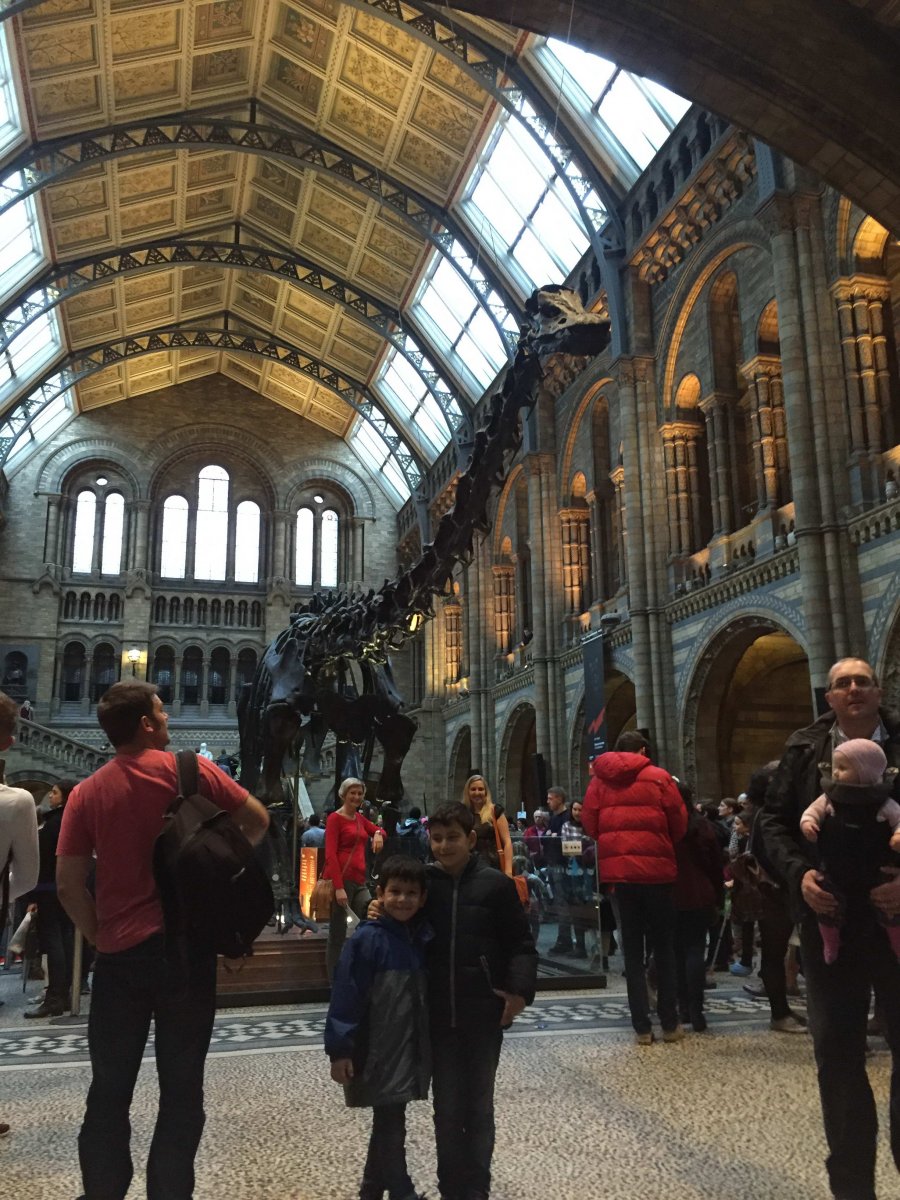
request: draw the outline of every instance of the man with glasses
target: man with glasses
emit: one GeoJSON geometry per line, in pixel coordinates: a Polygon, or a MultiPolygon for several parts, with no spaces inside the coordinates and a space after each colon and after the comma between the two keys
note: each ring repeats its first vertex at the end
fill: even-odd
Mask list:
{"type": "MultiPolygon", "coordinates": [[[[890,1142],[895,1163],[900,1171],[900,967],[869,904],[848,911],[841,952],[834,964],[825,964],[816,916],[834,914],[838,905],[833,895],[820,886],[823,878],[817,869],[815,844],[805,840],[798,827],[801,814],[822,791],[822,774],[830,775],[832,753],[851,738],[871,739],[881,744],[894,780],[892,795],[900,800],[900,717],[881,708],[882,693],[872,667],[865,660],[849,658],[838,660],[829,672],[826,699],[831,711],[791,736],[768,791],[765,806],[758,818],[771,864],[786,885],[800,931],[808,998],[809,1028],[813,1038],[828,1151],[827,1166],[833,1196],[842,1200],[874,1200],[877,1123],[875,1105],[865,1068],[867,1019],[873,988],[884,1017],[885,1033],[893,1058],[890,1142]]],[[[900,876],[887,878],[869,894],[873,904],[890,917],[900,913],[900,876]]]]}

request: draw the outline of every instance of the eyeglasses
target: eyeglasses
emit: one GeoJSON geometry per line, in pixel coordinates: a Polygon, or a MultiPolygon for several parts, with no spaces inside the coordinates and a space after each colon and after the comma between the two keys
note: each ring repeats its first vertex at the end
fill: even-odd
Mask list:
{"type": "Polygon", "coordinates": [[[862,690],[876,686],[874,679],[870,677],[859,675],[851,675],[847,676],[841,676],[832,681],[828,690],[835,690],[840,691],[849,690],[853,685],[862,690]]]}

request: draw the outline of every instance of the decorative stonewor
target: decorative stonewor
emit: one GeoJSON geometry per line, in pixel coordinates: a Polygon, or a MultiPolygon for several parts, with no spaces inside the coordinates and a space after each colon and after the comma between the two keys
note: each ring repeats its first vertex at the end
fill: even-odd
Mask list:
{"type": "Polygon", "coordinates": [[[444,601],[443,609],[445,632],[445,683],[450,686],[459,682],[462,660],[462,610],[458,599],[455,595],[444,601]]]}
{"type": "Polygon", "coordinates": [[[671,557],[688,557],[704,545],[703,497],[700,486],[698,446],[704,435],[704,427],[696,422],[672,422],[661,426],[664,448],[669,519],[670,551],[671,557]]]}
{"type": "Polygon", "coordinates": [[[494,588],[494,623],[497,658],[503,658],[511,652],[513,644],[512,638],[515,607],[515,566],[511,564],[493,564],[492,569],[494,588]]]}
{"type": "Polygon", "coordinates": [[[852,471],[852,485],[858,494],[854,499],[871,502],[881,499],[881,456],[886,444],[892,444],[896,436],[892,430],[885,441],[885,426],[891,422],[891,393],[884,305],[890,298],[889,280],[859,275],[839,281],[832,289],[837,304],[849,413],[852,471]]]}
{"type": "Polygon", "coordinates": [[[627,527],[625,497],[625,474],[623,466],[617,466],[609,475],[614,491],[613,537],[615,544],[618,562],[618,582],[620,587],[627,585],[628,579],[627,536],[627,527]]]}
{"type": "Polygon", "coordinates": [[[560,510],[563,570],[563,585],[567,617],[575,617],[587,610],[590,600],[590,556],[590,511],[587,507],[560,510]]]}
{"type": "Polygon", "coordinates": [[[749,385],[753,462],[758,512],[774,510],[790,500],[790,480],[787,441],[785,427],[783,388],[781,373],[781,361],[778,356],[758,355],[742,366],[741,371],[749,385]]]}

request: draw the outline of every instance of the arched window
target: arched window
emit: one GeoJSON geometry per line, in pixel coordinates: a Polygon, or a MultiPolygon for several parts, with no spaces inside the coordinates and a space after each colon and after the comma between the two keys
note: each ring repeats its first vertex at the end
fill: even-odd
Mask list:
{"type": "Polygon", "coordinates": [[[116,622],[121,621],[121,598],[117,595],[112,595],[109,599],[107,615],[109,621],[116,622]]]}
{"type": "Polygon", "coordinates": [[[195,546],[194,577],[198,580],[224,580],[226,575],[228,532],[228,502],[229,474],[220,466],[207,466],[199,472],[195,546]]]}
{"type": "Polygon", "coordinates": [[[110,493],[105,499],[101,564],[101,575],[115,575],[120,574],[124,526],[124,497],[119,493],[110,493]]]}
{"type": "Polygon", "coordinates": [[[90,573],[93,566],[93,559],[96,511],[96,497],[93,491],[84,490],[77,496],[73,553],[73,573],[90,573]]]}
{"type": "Polygon", "coordinates": [[[236,515],[235,550],[235,582],[257,583],[259,574],[260,512],[259,505],[252,501],[244,501],[237,506],[236,515]]]}
{"type": "Polygon", "coordinates": [[[323,511],[321,529],[321,551],[320,580],[323,587],[336,587],[338,582],[338,513],[331,509],[323,511]]]}
{"type": "Polygon", "coordinates": [[[208,677],[208,699],[210,704],[221,706],[226,704],[227,700],[230,657],[228,650],[220,647],[213,650],[210,656],[210,663],[208,677]]]}
{"type": "Polygon", "coordinates": [[[156,687],[161,700],[165,704],[172,703],[175,673],[175,663],[174,650],[168,646],[162,646],[157,649],[154,658],[152,670],[152,680],[156,687]]]}
{"type": "Polygon", "coordinates": [[[155,603],[154,619],[156,623],[165,623],[166,619],[167,601],[164,596],[157,596],[155,603]]]}
{"type": "Polygon", "coordinates": [[[196,706],[200,704],[203,658],[202,651],[197,647],[190,647],[185,651],[182,663],[181,686],[181,699],[184,706],[196,706]]]}
{"type": "Polygon", "coordinates": [[[106,596],[102,593],[98,593],[94,596],[93,611],[93,619],[96,621],[104,620],[106,615],[106,596]]]}
{"type": "Polygon", "coordinates": [[[251,649],[244,649],[239,652],[235,677],[235,698],[239,703],[243,688],[252,685],[257,665],[257,656],[255,651],[251,649]]]}
{"type": "Polygon", "coordinates": [[[324,496],[317,494],[297,510],[296,519],[295,562],[295,583],[301,587],[334,587],[338,585],[340,576],[340,543],[341,527],[338,512],[332,507],[321,509],[317,506],[324,504],[324,496]]]}
{"type": "Polygon", "coordinates": [[[91,620],[91,595],[87,592],[83,592],[80,597],[79,602],[79,620],[91,620]]]}
{"type": "Polygon", "coordinates": [[[163,509],[162,544],[160,573],[163,578],[184,578],[186,571],[186,556],[188,521],[188,502],[183,496],[171,496],[166,499],[163,509]]]}
{"type": "Polygon", "coordinates": [[[95,649],[93,654],[91,696],[92,701],[96,703],[108,689],[118,679],[117,661],[116,654],[112,646],[107,643],[100,643],[95,649]]]}
{"type": "Polygon", "coordinates": [[[86,662],[84,645],[78,642],[72,642],[67,644],[64,650],[60,680],[60,699],[64,702],[75,702],[80,701],[84,683],[86,662]]]}
{"type": "Polygon", "coordinates": [[[314,518],[312,510],[307,508],[302,508],[297,512],[296,531],[295,580],[298,586],[305,587],[312,587],[314,566],[313,559],[313,540],[314,518]]]}
{"type": "Polygon", "coordinates": [[[77,610],[77,596],[75,592],[70,591],[65,594],[63,619],[75,619],[77,610]]]}

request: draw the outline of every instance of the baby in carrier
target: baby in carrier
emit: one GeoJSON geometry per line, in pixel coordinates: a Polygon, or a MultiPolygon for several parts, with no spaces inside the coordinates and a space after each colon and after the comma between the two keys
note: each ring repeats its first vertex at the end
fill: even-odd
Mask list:
{"type": "Polygon", "coordinates": [[[900,851],[900,806],[890,795],[892,783],[884,780],[887,759],[879,743],[868,739],[851,739],[839,745],[833,752],[831,777],[823,777],[823,793],[801,814],[800,829],[807,839],[818,843],[824,881],[820,884],[837,898],[840,908],[834,916],[818,916],[825,962],[834,963],[840,950],[841,928],[846,920],[848,907],[868,906],[886,931],[895,955],[900,959],[900,916],[889,917],[869,902],[869,891],[885,880],[882,870],[890,861],[890,851],[900,851]]]}

